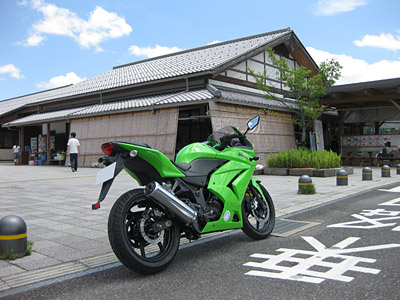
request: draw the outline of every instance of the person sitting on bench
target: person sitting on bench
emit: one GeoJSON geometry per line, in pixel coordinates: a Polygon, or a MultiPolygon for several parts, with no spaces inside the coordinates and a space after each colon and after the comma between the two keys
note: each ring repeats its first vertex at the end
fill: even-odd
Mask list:
{"type": "Polygon", "coordinates": [[[390,152],[393,152],[389,149],[391,146],[391,142],[389,141],[384,144],[384,148],[382,150],[382,157],[393,157],[393,153],[390,152]]]}

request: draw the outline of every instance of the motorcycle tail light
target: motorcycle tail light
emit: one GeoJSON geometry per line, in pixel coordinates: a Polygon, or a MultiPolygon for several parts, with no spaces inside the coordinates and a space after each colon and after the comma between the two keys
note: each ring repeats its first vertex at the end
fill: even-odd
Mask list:
{"type": "Polygon", "coordinates": [[[110,155],[112,152],[114,148],[114,145],[111,143],[105,143],[101,145],[101,150],[106,154],[110,155]]]}

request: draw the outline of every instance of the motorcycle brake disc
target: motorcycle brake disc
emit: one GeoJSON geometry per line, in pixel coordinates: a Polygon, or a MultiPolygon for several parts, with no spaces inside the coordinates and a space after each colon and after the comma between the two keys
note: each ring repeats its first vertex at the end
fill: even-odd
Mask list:
{"type": "Polygon", "coordinates": [[[157,244],[163,240],[164,236],[164,230],[161,231],[150,235],[147,234],[146,231],[145,225],[146,221],[150,219],[150,218],[148,215],[144,217],[140,220],[139,228],[140,226],[140,232],[142,236],[145,241],[151,244],[157,244]]]}

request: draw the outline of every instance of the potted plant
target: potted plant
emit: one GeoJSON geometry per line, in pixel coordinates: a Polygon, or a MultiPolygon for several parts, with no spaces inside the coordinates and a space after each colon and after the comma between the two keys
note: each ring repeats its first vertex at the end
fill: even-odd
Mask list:
{"type": "Polygon", "coordinates": [[[66,153],[62,150],[58,150],[57,153],[57,159],[60,161],[64,161],[66,156],[66,153]]]}

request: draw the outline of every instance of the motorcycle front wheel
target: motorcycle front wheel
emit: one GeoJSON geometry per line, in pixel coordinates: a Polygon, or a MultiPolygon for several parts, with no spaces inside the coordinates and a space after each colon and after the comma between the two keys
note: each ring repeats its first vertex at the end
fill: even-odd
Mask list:
{"type": "Polygon", "coordinates": [[[179,248],[180,236],[180,230],[178,225],[168,218],[164,210],[154,202],[147,198],[144,193],[144,189],[139,188],[129,191],[119,197],[111,209],[108,222],[108,233],[111,246],[115,254],[118,258],[125,266],[134,271],[145,274],[150,274],[162,271],[172,262],[179,248]]]}
{"type": "Polygon", "coordinates": [[[242,212],[243,224],[242,231],[248,236],[253,239],[257,240],[264,239],[269,236],[273,229],[275,224],[275,211],[273,203],[271,198],[269,194],[265,188],[260,184],[259,185],[263,195],[251,184],[247,188],[244,198],[242,202],[242,212]]]}

